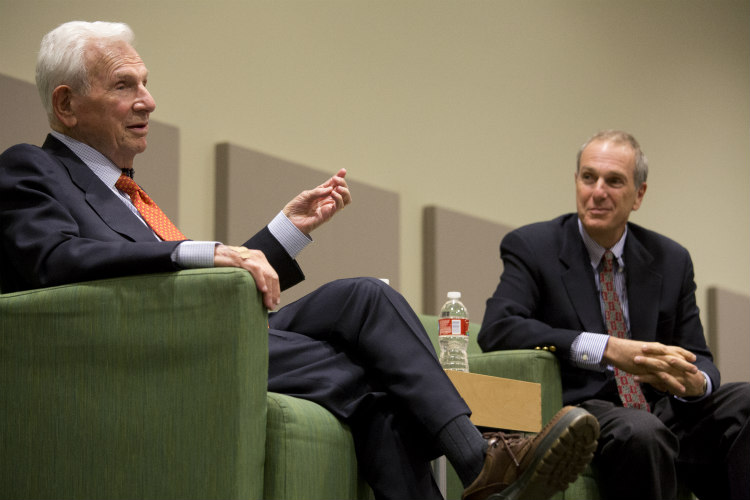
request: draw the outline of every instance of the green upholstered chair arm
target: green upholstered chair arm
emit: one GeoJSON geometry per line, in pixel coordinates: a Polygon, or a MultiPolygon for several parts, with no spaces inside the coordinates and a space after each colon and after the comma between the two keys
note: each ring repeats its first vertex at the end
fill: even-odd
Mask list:
{"type": "Polygon", "coordinates": [[[263,499],[268,500],[319,500],[342,499],[366,499],[371,497],[371,491],[359,475],[351,431],[347,426],[318,404],[283,394],[268,392],[268,418],[266,444],[266,465],[263,499]]]}
{"type": "Polygon", "coordinates": [[[201,498],[258,498],[262,496],[266,417],[267,362],[267,315],[251,276],[246,271],[224,268],[127,277],[0,295],[0,439],[4,461],[0,471],[0,498],[201,498]]]}

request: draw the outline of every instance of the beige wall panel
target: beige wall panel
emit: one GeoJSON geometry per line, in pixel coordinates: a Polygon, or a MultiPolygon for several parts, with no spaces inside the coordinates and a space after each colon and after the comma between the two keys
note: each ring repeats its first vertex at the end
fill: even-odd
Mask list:
{"type": "MultiPolygon", "coordinates": [[[[357,276],[370,276],[389,279],[392,286],[398,290],[399,270],[399,196],[394,193],[347,178],[354,202],[335,216],[333,220],[317,229],[312,235],[314,242],[297,258],[306,276],[306,281],[282,293],[282,305],[287,304],[325,283],[335,279],[357,276]]],[[[323,171],[230,144],[224,143],[216,146],[216,239],[229,244],[241,244],[270,221],[286,203],[303,190],[312,188],[326,181],[334,172],[323,171]]]]}
{"type": "MultiPolygon", "coordinates": [[[[175,127],[151,120],[149,126],[148,150],[135,159],[136,180],[152,197],[175,224],[179,224],[179,161],[179,130],[175,127]]],[[[41,146],[49,130],[49,126],[34,84],[0,74],[0,107],[3,113],[3,124],[0,128],[0,152],[17,143],[29,143],[41,146]]]]}
{"type": "Polygon", "coordinates": [[[708,291],[708,341],[715,358],[715,361],[721,372],[722,382],[750,381],[750,297],[718,287],[711,287],[708,291]]]}
{"type": "Polygon", "coordinates": [[[470,321],[481,325],[487,299],[494,293],[502,271],[499,249],[500,240],[513,228],[509,226],[435,206],[424,207],[423,220],[423,305],[423,312],[429,314],[437,314],[445,301],[447,292],[453,290],[462,292],[462,300],[468,309],[470,321]]]}

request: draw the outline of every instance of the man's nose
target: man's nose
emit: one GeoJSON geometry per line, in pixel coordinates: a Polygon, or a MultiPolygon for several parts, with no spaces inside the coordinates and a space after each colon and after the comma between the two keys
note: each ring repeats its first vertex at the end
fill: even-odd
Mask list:
{"type": "Polygon", "coordinates": [[[606,184],[605,179],[599,178],[596,182],[593,188],[593,192],[596,197],[602,198],[607,196],[606,184]]]}
{"type": "Polygon", "coordinates": [[[156,107],[155,101],[149,91],[142,85],[139,90],[139,94],[137,99],[134,105],[134,109],[138,111],[146,111],[150,113],[154,111],[156,107]]]}

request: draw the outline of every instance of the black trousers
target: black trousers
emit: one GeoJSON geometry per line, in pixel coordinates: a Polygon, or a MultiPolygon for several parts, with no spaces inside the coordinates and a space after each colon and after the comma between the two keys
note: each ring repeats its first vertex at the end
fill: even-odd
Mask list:
{"type": "Polygon", "coordinates": [[[333,281],[269,316],[269,390],[317,402],[351,427],[360,469],[378,498],[440,498],[428,462],[438,456],[435,437],[445,424],[460,415],[469,415],[470,411],[440,366],[434,349],[420,321],[403,297],[389,286],[372,277],[333,281]]]}
{"type": "Polygon", "coordinates": [[[598,448],[592,465],[599,475],[602,495],[608,499],[649,499],[668,500],[676,497],[678,483],[688,487],[699,499],[750,499],[750,383],[731,383],[721,386],[705,399],[692,402],[681,402],[671,397],[665,397],[652,404],[652,413],[622,407],[609,401],[595,400],[586,401],[580,405],[598,418],[601,430],[598,448]]]}

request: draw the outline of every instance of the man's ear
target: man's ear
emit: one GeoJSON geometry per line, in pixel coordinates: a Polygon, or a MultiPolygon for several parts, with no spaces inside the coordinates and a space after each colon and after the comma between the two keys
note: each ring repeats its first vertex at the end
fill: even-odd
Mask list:
{"type": "Polygon", "coordinates": [[[76,125],[77,121],[72,105],[73,95],[73,91],[68,85],[60,85],[53,90],[52,97],[52,103],[53,113],[62,125],[67,128],[72,128],[76,125]]]}
{"type": "Polygon", "coordinates": [[[639,209],[640,207],[646,192],[647,186],[647,185],[644,181],[639,188],[636,193],[636,197],[632,210],[634,211],[639,209]]]}

